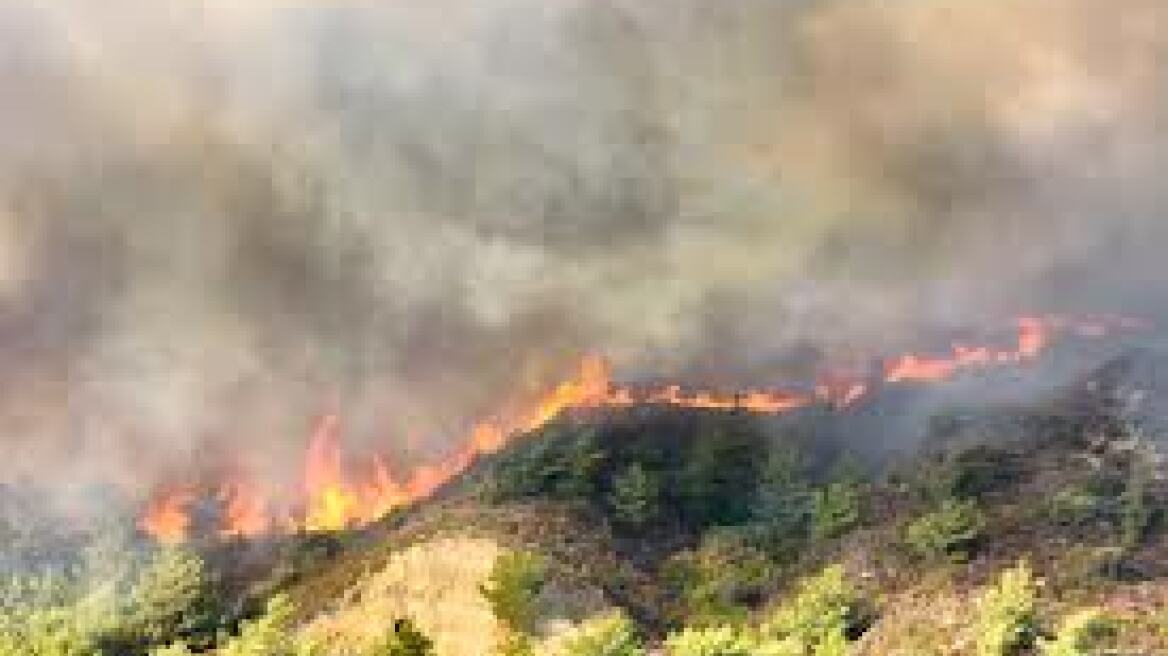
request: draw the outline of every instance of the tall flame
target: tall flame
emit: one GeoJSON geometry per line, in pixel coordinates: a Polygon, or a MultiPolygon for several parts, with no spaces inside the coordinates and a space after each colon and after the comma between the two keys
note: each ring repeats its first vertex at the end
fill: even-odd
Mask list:
{"type": "MultiPolygon", "coordinates": [[[[700,409],[737,410],[763,414],[779,414],[821,402],[840,409],[862,401],[877,379],[885,384],[939,382],[953,377],[965,370],[1024,363],[1037,359],[1061,331],[1087,338],[1102,337],[1117,329],[1130,330],[1146,328],[1147,324],[1138,320],[1108,315],[1083,319],[1060,317],[1022,317],[1015,322],[1016,342],[1007,348],[953,343],[948,352],[937,354],[910,353],[886,360],[877,374],[823,376],[810,390],[748,390],[735,393],[687,392],[678,384],[645,390],[613,385],[609,363],[595,354],[582,359],[574,376],[556,386],[523,411],[489,418],[472,427],[459,449],[443,460],[414,468],[400,481],[382,456],[374,456],[363,471],[347,468],[342,451],[342,421],[337,414],[326,414],[317,421],[308,442],[303,475],[303,507],[298,517],[277,520],[262,488],[241,478],[222,485],[217,494],[222,510],[220,537],[254,537],[277,530],[331,531],[373,522],[398,508],[429,496],[474,463],[481,456],[497,452],[514,436],[541,427],[566,409],[661,404],[700,409]]],[[[191,506],[201,497],[194,487],[179,487],[159,495],[147,507],[139,525],[142,530],[162,542],[181,542],[189,537],[192,529],[191,506]]]]}
{"type": "Polygon", "coordinates": [[[359,501],[344,477],[340,439],[340,418],[333,413],[320,418],[310,440],[306,456],[304,479],[307,506],[303,526],[308,530],[336,530],[344,527],[358,510],[359,501]]]}
{"type": "Polygon", "coordinates": [[[218,535],[227,538],[251,538],[266,534],[271,530],[273,523],[269,510],[269,505],[265,496],[258,487],[245,480],[235,480],[224,484],[220,491],[219,498],[223,509],[222,526],[218,535]]]}

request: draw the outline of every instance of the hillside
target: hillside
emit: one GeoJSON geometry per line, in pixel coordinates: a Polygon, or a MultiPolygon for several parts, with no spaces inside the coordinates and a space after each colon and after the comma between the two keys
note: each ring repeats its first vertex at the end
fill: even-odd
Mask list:
{"type": "Polygon", "coordinates": [[[211,649],[223,654],[403,654],[400,637],[419,630],[439,656],[506,654],[634,654],[642,643],[678,656],[732,654],[1158,654],[1168,649],[1168,493],[1163,460],[1139,410],[1157,398],[1148,357],[1116,361],[1073,385],[1024,403],[957,404],[932,414],[923,447],[875,458],[846,429],[863,423],[845,413],[815,407],[780,417],[654,406],[570,412],[480,463],[434,498],[361,530],[245,543],[191,545],[130,565],[115,621],[87,625],[83,609],[109,603],[90,580],[75,601],[61,594],[30,615],[27,595],[8,594],[7,654],[25,653],[31,627],[53,636],[37,654],[178,654],[211,649]]]}
{"type": "Polygon", "coordinates": [[[1168,0],[0,0],[0,656],[1168,656],[1168,0]]]}
{"type": "MultiPolygon", "coordinates": [[[[380,605],[376,617],[411,616],[430,634],[442,637],[451,625],[411,610],[409,599],[392,608],[371,589],[366,571],[394,580],[384,588],[421,586],[420,577],[455,598],[475,596],[496,550],[535,554],[544,561],[546,580],[532,603],[539,612],[531,633],[546,638],[606,607],[621,609],[652,642],[685,627],[764,623],[804,580],[838,562],[863,603],[863,620],[847,629],[857,654],[971,653],[978,641],[977,601],[1002,573],[1024,562],[1032,570],[1035,589],[1034,636],[1054,635],[1065,618],[1095,608],[1116,622],[1106,637],[1119,653],[1157,653],[1168,646],[1162,610],[1168,600],[1168,546],[1163,513],[1168,501],[1157,445],[1144,435],[1125,396],[1132,378],[1119,360],[1074,386],[1027,404],[952,408],[931,418],[927,449],[870,463],[844,441],[828,439],[846,419],[813,410],[776,420],[741,414],[645,407],[616,412],[574,414],[520,440],[505,452],[482,464],[442,498],[371,530],[350,555],[305,573],[289,589],[314,616],[308,632],[380,605]],[[408,568],[409,557],[428,552],[438,556],[462,548],[479,554],[471,580],[408,568]],[[349,590],[322,606],[320,589],[349,590]],[[345,560],[362,559],[359,571],[345,560]]],[[[454,623],[453,632],[479,631],[479,653],[488,654],[506,628],[454,623]]],[[[452,605],[437,616],[462,613],[452,605]]]]}

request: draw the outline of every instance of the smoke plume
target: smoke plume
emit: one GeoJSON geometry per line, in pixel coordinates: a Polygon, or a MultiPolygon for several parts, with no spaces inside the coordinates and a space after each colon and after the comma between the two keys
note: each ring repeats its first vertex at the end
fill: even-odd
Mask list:
{"type": "Polygon", "coordinates": [[[666,375],[773,383],[800,351],[896,348],[931,328],[985,324],[1023,310],[1157,313],[1166,300],[1160,251],[1168,238],[1162,171],[1168,166],[1168,9],[1158,0],[783,1],[779,0],[531,0],[274,3],[267,0],[60,0],[0,5],[0,438],[7,454],[0,475],[80,484],[112,478],[147,488],[178,472],[233,465],[277,479],[299,458],[312,416],[340,410],[349,438],[417,458],[493,409],[557,380],[585,351],[607,354],[624,377],[666,375]]]}

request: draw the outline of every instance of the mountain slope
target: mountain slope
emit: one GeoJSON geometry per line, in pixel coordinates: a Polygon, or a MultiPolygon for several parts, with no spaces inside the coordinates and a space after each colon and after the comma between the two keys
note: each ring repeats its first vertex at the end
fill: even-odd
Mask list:
{"type": "Polygon", "coordinates": [[[860,654],[971,653],[979,631],[972,621],[980,594],[1003,571],[1025,560],[1040,581],[1040,630],[1053,633],[1062,617],[1079,608],[1101,607],[1116,618],[1119,628],[1110,639],[1142,654],[1168,648],[1153,622],[1168,600],[1168,544],[1163,523],[1168,498],[1156,445],[1140,435],[1119,395],[1126,392],[1102,373],[1048,398],[1022,405],[951,408],[932,417],[926,449],[876,464],[857,458],[843,439],[820,439],[843,421],[816,409],[775,420],[738,413],[644,407],[606,413],[576,412],[514,443],[508,450],[480,464],[440,497],[369,530],[336,557],[303,571],[290,589],[308,615],[307,631],[356,637],[392,617],[412,617],[433,636],[440,654],[486,654],[506,631],[479,594],[499,553],[535,553],[547,562],[547,582],[537,597],[540,618],[532,633],[544,638],[606,608],[624,608],[651,640],[683,627],[762,620],[789,595],[796,582],[838,561],[871,608],[853,646],[860,654]],[[945,514],[956,506],[976,515],[965,526],[945,514]],[[345,591],[325,601],[325,588],[345,591]]]}

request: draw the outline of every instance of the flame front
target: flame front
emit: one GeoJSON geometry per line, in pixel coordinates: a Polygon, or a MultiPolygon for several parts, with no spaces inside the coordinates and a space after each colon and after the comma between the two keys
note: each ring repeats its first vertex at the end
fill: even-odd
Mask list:
{"type": "Polygon", "coordinates": [[[307,503],[303,526],[310,531],[338,530],[346,526],[359,509],[359,502],[353,491],[344,478],[340,440],[340,421],[338,415],[330,414],[320,419],[311,437],[307,451],[304,475],[305,494],[307,503]]]}
{"type": "Polygon", "coordinates": [[[195,493],[188,489],[174,489],[164,493],[150,503],[139,523],[140,528],[161,543],[170,544],[180,543],[187,539],[191,527],[190,506],[196,499],[195,493]]]}
{"type": "MultiPolygon", "coordinates": [[[[879,375],[826,375],[809,390],[747,390],[734,393],[688,392],[676,384],[647,390],[614,385],[608,363],[598,355],[583,358],[574,377],[557,385],[523,411],[489,418],[473,426],[460,448],[443,460],[415,468],[399,481],[384,458],[375,455],[363,471],[349,469],[343,457],[341,417],[328,413],[317,421],[308,443],[303,474],[302,511],[278,520],[269,499],[258,486],[241,477],[223,485],[216,494],[223,513],[217,535],[228,538],[257,537],[278,529],[297,531],[332,531],[370,523],[398,508],[432,495],[436,490],[471,466],[479,457],[501,451],[513,436],[539,428],[569,408],[620,407],[641,404],[661,404],[700,409],[739,410],[762,414],[779,414],[821,402],[840,409],[861,402],[873,390],[872,384],[931,383],[946,380],[965,370],[1027,363],[1038,358],[1059,333],[1067,332],[1085,338],[1103,337],[1115,330],[1146,329],[1146,323],[1125,317],[1103,316],[1084,319],[1023,317],[1016,321],[1016,343],[1006,348],[956,343],[941,355],[912,353],[885,360],[879,375]]],[[[191,507],[201,497],[192,486],[172,489],[152,500],[139,523],[143,531],[164,543],[182,542],[192,533],[191,507]]]]}
{"type": "Polygon", "coordinates": [[[223,511],[223,525],[219,532],[220,537],[231,538],[251,538],[263,535],[270,531],[273,523],[269,509],[269,504],[265,496],[259,488],[245,480],[237,480],[225,484],[220,491],[219,497],[223,511]]]}
{"type": "Polygon", "coordinates": [[[995,349],[990,347],[953,344],[951,354],[939,356],[928,356],[913,354],[906,354],[890,362],[886,367],[884,381],[892,383],[911,381],[922,382],[935,382],[948,379],[963,369],[1000,364],[1018,363],[1036,358],[1050,342],[1052,326],[1049,322],[1025,316],[1017,321],[1017,345],[1011,349],[995,349]]]}

